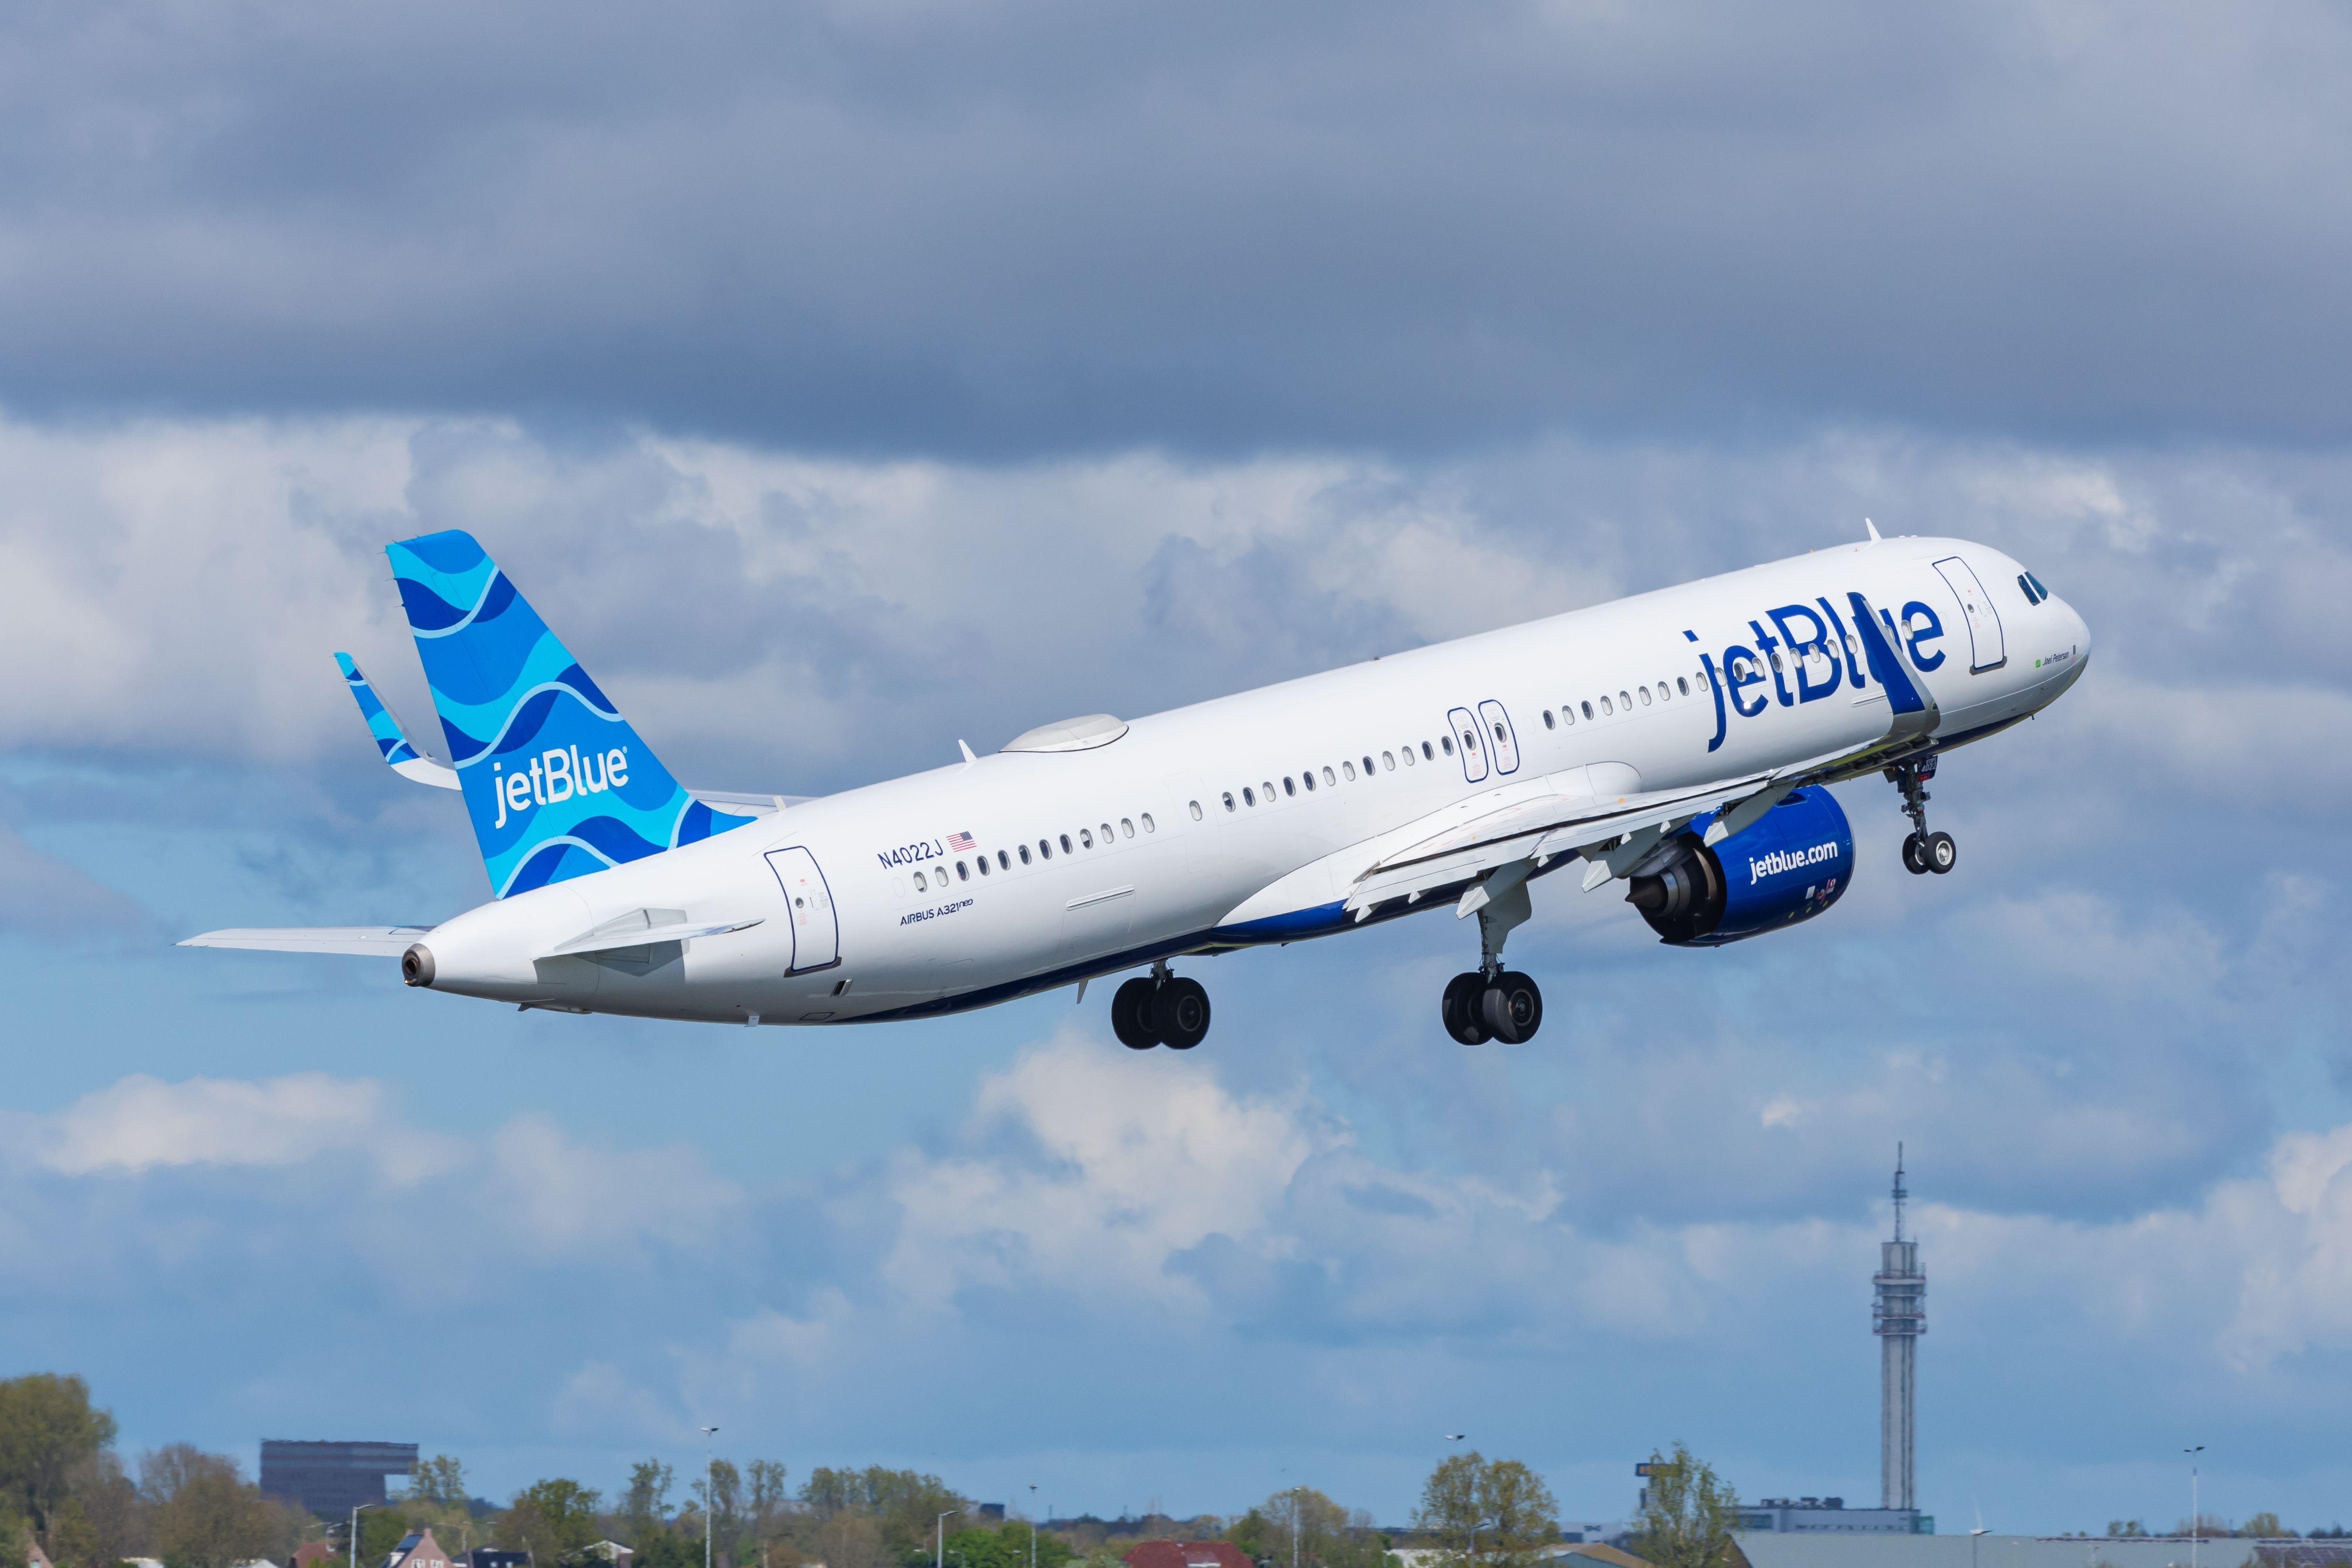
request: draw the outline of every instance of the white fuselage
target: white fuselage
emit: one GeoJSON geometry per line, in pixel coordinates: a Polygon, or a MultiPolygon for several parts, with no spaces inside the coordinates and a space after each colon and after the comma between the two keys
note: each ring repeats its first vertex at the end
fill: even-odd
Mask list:
{"type": "Polygon", "coordinates": [[[1195,950],[1288,940],[1342,928],[1335,908],[1388,837],[1574,777],[1578,790],[1601,795],[1692,786],[1864,744],[1888,729],[1889,704],[1843,627],[1848,657],[1789,655],[1774,610],[1844,616],[1855,591],[1900,625],[1904,667],[1940,708],[1939,741],[1958,742],[2044,707],[2078,677],[2090,649],[2087,626],[2062,599],[2029,596],[2014,560],[1965,541],[1903,538],[1823,551],[1132,721],[1106,742],[1057,751],[1009,751],[807,802],[705,841],[480,907],[433,931],[434,988],[541,1006],[708,1021],[842,1022],[975,1006],[1195,950]],[[543,955],[636,910],[740,931],[577,956],[543,955]],[[1989,601],[1971,615],[1937,562],[1965,561],[1989,601]],[[1740,649],[1755,658],[1742,682],[1725,679],[1740,649]]]}

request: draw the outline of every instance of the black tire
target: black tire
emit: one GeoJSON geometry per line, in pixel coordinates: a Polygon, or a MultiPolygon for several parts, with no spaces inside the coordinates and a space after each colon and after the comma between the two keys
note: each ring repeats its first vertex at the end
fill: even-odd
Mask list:
{"type": "Polygon", "coordinates": [[[1465,972],[1450,981],[1442,994],[1441,1014],[1445,1032],[1461,1045],[1475,1046],[1486,1043],[1492,1036],[1483,1017],[1479,1002],[1486,988],[1485,976],[1475,972],[1465,972]]]}
{"type": "Polygon", "coordinates": [[[1135,977],[1122,984],[1114,994],[1110,1010],[1111,1025],[1115,1035],[1122,1044],[1132,1049],[1140,1050],[1151,1048],[1160,1043],[1150,1025],[1149,1015],[1154,986],[1148,977],[1135,977]]]}
{"type": "Polygon", "coordinates": [[[1494,1037],[1507,1044],[1521,1044],[1533,1037],[1542,1019],[1542,1002],[1539,988],[1531,977],[1520,972],[1505,971],[1483,990],[1480,999],[1481,1016],[1494,1037]]]}
{"type": "Polygon", "coordinates": [[[1915,875],[1926,875],[1930,868],[1921,853],[1922,837],[1915,833],[1906,837],[1902,844],[1901,858],[1905,868],[1915,875]]]}
{"type": "Polygon", "coordinates": [[[1196,981],[1177,976],[1160,986],[1152,999],[1150,1016],[1153,1032],[1160,1043],[1177,1050],[1188,1050],[1198,1045],[1208,1031],[1211,1019],[1210,1001],[1204,988],[1196,981]]]}
{"type": "Polygon", "coordinates": [[[1939,831],[1929,836],[1921,853],[1921,858],[1926,863],[1927,868],[1937,874],[1948,874],[1954,868],[1957,858],[1956,843],[1950,835],[1939,831]]]}

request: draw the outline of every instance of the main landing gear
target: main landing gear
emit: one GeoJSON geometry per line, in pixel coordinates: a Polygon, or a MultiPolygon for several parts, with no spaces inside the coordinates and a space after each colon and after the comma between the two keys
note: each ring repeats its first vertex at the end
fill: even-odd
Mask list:
{"type": "Polygon", "coordinates": [[[1530,908],[1523,876],[1476,911],[1480,925],[1482,954],[1479,969],[1457,975],[1445,986],[1441,1002],[1441,1017],[1447,1035],[1465,1046],[1475,1046],[1495,1038],[1508,1044],[1521,1044],[1533,1037],[1541,1024],[1543,1006],[1539,987],[1530,975],[1504,968],[1499,955],[1508,931],[1529,917],[1530,908]]]}
{"type": "Polygon", "coordinates": [[[1130,1049],[1144,1050],[1161,1044],[1177,1050],[1191,1050],[1206,1036],[1211,1019],[1211,1006],[1205,989],[1195,980],[1170,975],[1163,960],[1154,964],[1151,974],[1128,980],[1115,991],[1111,1007],[1111,1023],[1116,1037],[1130,1049]]]}
{"type": "Polygon", "coordinates": [[[1928,833],[1926,821],[1926,804],[1930,797],[1923,784],[1936,774],[1937,756],[1932,752],[1924,757],[1885,768],[1884,776],[1896,784],[1903,795],[1903,811],[1911,820],[1915,830],[1903,842],[1901,854],[1904,866],[1914,874],[1948,874],[1957,862],[1955,840],[1946,832],[1928,833]]]}

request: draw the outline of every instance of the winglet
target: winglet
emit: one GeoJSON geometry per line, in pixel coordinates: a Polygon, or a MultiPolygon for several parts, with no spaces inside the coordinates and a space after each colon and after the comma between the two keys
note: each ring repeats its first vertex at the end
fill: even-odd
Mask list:
{"type": "Polygon", "coordinates": [[[1881,542],[1881,536],[1871,519],[1865,518],[1865,527],[1872,543],[1881,542]]]}
{"type": "Polygon", "coordinates": [[[457,772],[425,756],[408,740],[401,724],[380,699],[348,652],[338,652],[333,656],[386,763],[403,776],[431,786],[452,790],[462,789],[457,772]]]}

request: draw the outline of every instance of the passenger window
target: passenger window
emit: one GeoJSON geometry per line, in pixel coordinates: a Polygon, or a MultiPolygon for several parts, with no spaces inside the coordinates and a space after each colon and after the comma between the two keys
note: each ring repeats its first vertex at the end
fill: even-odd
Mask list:
{"type": "Polygon", "coordinates": [[[971,877],[966,862],[959,860],[956,864],[958,878],[960,881],[969,881],[971,877]]]}
{"type": "Polygon", "coordinates": [[[1263,782],[1259,787],[1264,801],[1267,804],[1272,804],[1275,797],[1275,786],[1271,780],[1263,782]]]}
{"type": "Polygon", "coordinates": [[[1032,864],[1032,857],[1030,847],[1024,843],[1019,847],[1018,851],[1020,861],[1024,865],[1032,864]]]}
{"type": "Polygon", "coordinates": [[[1223,793],[1222,798],[1224,808],[1230,813],[1234,812],[1236,808],[1235,802],[1232,793],[1228,791],[1223,793]]]}
{"type": "Polygon", "coordinates": [[[1576,719],[1576,713],[1573,702],[1564,702],[1559,709],[1559,719],[1563,726],[1572,726],[1576,719]]]}
{"type": "Polygon", "coordinates": [[[1610,698],[1604,695],[1600,700],[1601,713],[1605,716],[1612,714],[1614,710],[1610,698]]]}
{"type": "Polygon", "coordinates": [[[1475,731],[1465,730],[1463,733],[1464,749],[1473,754],[1476,753],[1478,744],[1475,731]]]}
{"type": "Polygon", "coordinates": [[[1689,682],[1687,677],[1678,677],[1675,683],[1682,694],[1687,696],[1690,690],[1689,682]]]}
{"type": "MultiPolygon", "coordinates": [[[[1420,743],[1420,748],[1422,755],[1424,760],[1434,761],[1434,754],[1430,742],[1425,741],[1420,743]]],[[[1451,755],[1450,741],[1447,745],[1446,754],[1451,755]]]]}
{"type": "Polygon", "coordinates": [[[982,855],[976,861],[977,868],[983,878],[989,875],[991,870],[991,863],[987,856],[982,855]]]}
{"type": "MultiPolygon", "coordinates": [[[[1139,820],[1145,833],[1149,834],[1155,831],[1154,820],[1150,813],[1140,814],[1139,820]]],[[[1197,818],[1200,815],[1196,803],[1194,808],[1194,815],[1197,818]]]]}
{"type": "Polygon", "coordinates": [[[1291,776],[1286,775],[1282,782],[1285,795],[1295,797],[1297,791],[1294,780],[1291,776]]]}
{"type": "Polygon", "coordinates": [[[1066,833],[1059,836],[1059,843],[1062,849],[1066,854],[1071,852],[1072,847],[1070,836],[1066,833]]]}
{"type": "MultiPolygon", "coordinates": [[[[1010,869],[1010,861],[1007,852],[1001,849],[996,854],[997,862],[1000,868],[1010,869]]],[[[1023,858],[1025,864],[1026,858],[1025,847],[1023,852],[1023,858]]]]}
{"type": "Polygon", "coordinates": [[[1365,776],[1369,778],[1374,771],[1374,766],[1370,756],[1367,755],[1361,759],[1362,770],[1365,776]]]}
{"type": "Polygon", "coordinates": [[[1507,737],[1507,732],[1503,725],[1496,722],[1493,727],[1494,736],[1498,742],[1506,741],[1507,737]]]}
{"type": "Polygon", "coordinates": [[[1444,753],[1449,756],[1454,755],[1454,747],[1451,735],[1441,737],[1441,746],[1444,753]]]}
{"type": "Polygon", "coordinates": [[[1337,784],[1337,778],[1332,768],[1326,764],[1321,770],[1325,784],[1337,784]]]}
{"type": "Polygon", "coordinates": [[[1099,831],[1101,841],[1106,847],[1110,846],[1113,837],[1112,830],[1108,823],[1099,824],[1099,831]]]}
{"type": "Polygon", "coordinates": [[[1122,837],[1131,839],[1135,835],[1132,818],[1121,818],[1120,825],[1122,837]]]}
{"type": "Polygon", "coordinates": [[[1041,857],[1049,861],[1052,857],[1053,849],[1050,840],[1041,839],[1038,843],[1038,847],[1041,857]]]}
{"type": "MultiPolygon", "coordinates": [[[[1197,821],[1203,819],[1203,813],[1199,801],[1195,800],[1189,803],[1191,814],[1193,819],[1197,821]]],[[[1148,816],[1144,819],[1149,832],[1150,819],[1148,816]]]]}
{"type": "Polygon", "coordinates": [[[1588,699],[1581,703],[1581,710],[1584,717],[1589,721],[1595,717],[1593,703],[1588,699]]]}
{"type": "Polygon", "coordinates": [[[1640,701],[1643,706],[1651,705],[1652,700],[1648,686],[1644,685],[1638,689],[1640,693],[1640,701]]]}
{"type": "Polygon", "coordinates": [[[919,893],[927,890],[928,885],[923,872],[919,871],[913,874],[914,889],[919,893]]]}
{"type": "Polygon", "coordinates": [[[1547,709],[1542,711],[1542,721],[1547,730],[1556,729],[1557,725],[1552,710],[1547,709]]]}
{"type": "Polygon", "coordinates": [[[1257,803],[1254,788],[1245,785],[1242,793],[1244,805],[1255,806],[1257,803]]]}
{"type": "MultiPolygon", "coordinates": [[[[1078,837],[1081,847],[1091,849],[1094,846],[1094,841],[1090,830],[1083,828],[1079,832],[1078,837]]],[[[1066,835],[1064,839],[1064,847],[1067,849],[1068,842],[1066,835]]]]}
{"type": "Polygon", "coordinates": [[[1619,694],[1620,705],[1625,710],[1630,712],[1633,707],[1633,701],[1629,694],[1622,689],[1619,694]]]}
{"type": "Polygon", "coordinates": [[[1395,771],[1396,763],[1393,752],[1389,751],[1382,751],[1381,757],[1384,771],[1395,771]]]}
{"type": "Polygon", "coordinates": [[[1301,779],[1306,789],[1311,792],[1317,787],[1314,772],[1312,768],[1302,770],[1301,779]]]}

